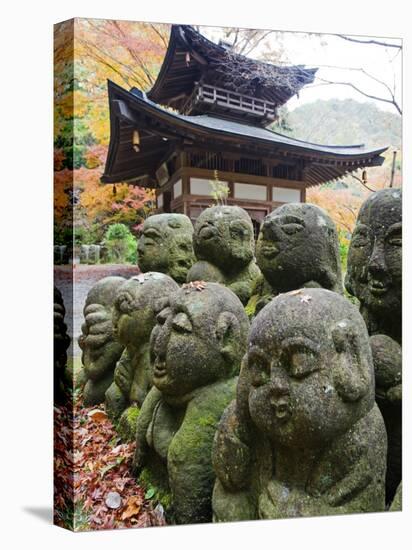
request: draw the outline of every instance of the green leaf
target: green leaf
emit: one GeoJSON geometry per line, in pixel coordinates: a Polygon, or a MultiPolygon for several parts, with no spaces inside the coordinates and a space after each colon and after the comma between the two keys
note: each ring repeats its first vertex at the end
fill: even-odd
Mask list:
{"type": "Polygon", "coordinates": [[[146,499],[150,499],[154,497],[156,490],[152,487],[146,491],[145,496],[146,499]]]}

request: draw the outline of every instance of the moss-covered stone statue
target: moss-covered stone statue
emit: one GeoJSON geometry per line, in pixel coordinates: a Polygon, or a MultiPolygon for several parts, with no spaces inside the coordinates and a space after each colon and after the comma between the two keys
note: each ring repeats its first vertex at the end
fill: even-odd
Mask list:
{"type": "Polygon", "coordinates": [[[348,291],[360,300],[360,307],[370,334],[386,334],[401,344],[402,332],[401,320],[402,308],[402,192],[398,189],[384,189],[370,195],[360,209],[348,252],[348,264],[345,285],[348,291]]]}
{"type": "Polygon", "coordinates": [[[120,420],[120,430],[126,439],[134,438],[134,429],[138,411],[144,400],[152,384],[152,376],[149,357],[149,342],[151,332],[156,323],[156,315],[162,308],[169,295],[179,288],[176,282],[170,277],[162,273],[149,272],[131,278],[124,282],[118,290],[114,304],[113,317],[114,330],[118,341],[124,347],[124,351],[115,369],[113,382],[106,392],[106,407],[111,418],[118,421],[123,412],[123,416],[120,420]]]}
{"type": "Polygon", "coordinates": [[[249,323],[242,304],[232,291],[217,283],[189,283],[171,296],[168,306],[160,313],[151,338],[151,355],[154,372],[154,386],[145,399],[137,423],[134,467],[141,481],[155,488],[157,497],[166,507],[169,520],[180,524],[208,522],[212,519],[211,499],[214,480],[214,474],[211,461],[211,451],[214,434],[223,410],[234,397],[236,384],[241,358],[245,351],[249,323]]]}
{"type": "Polygon", "coordinates": [[[384,511],[384,481],[386,462],[386,433],[382,416],[374,401],[374,371],[366,326],[357,308],[341,295],[324,289],[302,289],[277,296],[258,314],[251,327],[247,354],[244,359],[237,389],[237,397],[225,411],[216,434],[213,451],[213,462],[217,477],[213,495],[214,521],[228,521],[261,518],[280,518],[361,512],[384,511]]]}
{"type": "Polygon", "coordinates": [[[400,189],[386,189],[371,194],[361,207],[351,241],[348,256],[348,267],[345,283],[346,289],[360,301],[360,309],[368,327],[376,374],[376,399],[385,420],[388,436],[387,502],[391,501],[401,480],[402,460],[402,371],[401,342],[402,334],[402,194],[400,189]]]}
{"type": "Polygon", "coordinates": [[[340,293],[342,292],[342,279],[337,230],[334,223],[324,210],[315,205],[306,203],[291,203],[280,206],[264,218],[256,247],[256,253],[257,263],[263,276],[256,286],[252,300],[256,305],[255,312],[258,313],[272,298],[280,293],[304,287],[322,287],[340,293]]]}
{"type": "Polygon", "coordinates": [[[195,260],[192,241],[193,231],[193,226],[189,218],[185,214],[165,213],[150,216],[144,222],[141,236],[138,243],[138,264],[142,272],[160,272],[168,275],[180,284],[186,282],[187,273],[195,260]]]}
{"type": "Polygon", "coordinates": [[[88,293],[83,311],[84,317],[84,322],[82,326],[82,334],[79,338],[79,345],[82,350],[82,361],[84,369],[85,383],[83,394],[84,405],[88,407],[104,402],[106,391],[113,381],[114,369],[125,347],[115,340],[112,322],[112,314],[114,301],[117,291],[125,281],[124,277],[114,276],[109,276],[98,281],[88,293]]]}
{"type": "Polygon", "coordinates": [[[239,298],[244,305],[248,302],[254,285],[260,273],[254,258],[254,237],[252,221],[247,212],[238,206],[214,206],[203,211],[196,221],[193,239],[195,253],[198,260],[189,271],[187,281],[194,281],[200,280],[221,283],[230,288],[239,298]]]}
{"type": "Polygon", "coordinates": [[[398,511],[402,511],[402,482],[401,482],[398,487],[389,510],[394,512],[398,511]]]}
{"type": "Polygon", "coordinates": [[[67,326],[64,320],[66,312],[62,295],[59,289],[55,285],[54,290],[54,399],[55,403],[63,403],[68,396],[67,389],[66,371],[67,359],[67,350],[70,344],[70,338],[67,332],[67,326]]]}

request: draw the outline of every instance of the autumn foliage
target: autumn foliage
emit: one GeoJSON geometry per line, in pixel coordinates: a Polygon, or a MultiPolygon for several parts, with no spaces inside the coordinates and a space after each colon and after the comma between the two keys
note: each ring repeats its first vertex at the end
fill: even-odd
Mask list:
{"type": "Polygon", "coordinates": [[[107,96],[107,78],[127,87],[136,86],[145,90],[151,87],[161,64],[166,48],[170,26],[142,23],[80,19],[56,25],[55,40],[55,150],[54,158],[55,180],[55,244],[66,244],[74,238],[77,244],[100,243],[108,227],[114,223],[124,223],[135,235],[142,222],[153,210],[154,192],[124,183],[115,186],[102,184],[100,180],[107,154],[109,138],[109,108],[107,96]]]}
{"type": "Polygon", "coordinates": [[[55,450],[55,521],[57,525],[75,530],[91,530],[140,527],[165,524],[164,516],[161,506],[154,508],[150,499],[150,494],[137,484],[131,473],[131,462],[134,451],[135,443],[122,443],[103,408],[82,408],[78,392],[73,401],[65,406],[55,406],[54,412],[55,430],[54,446],[55,450]]]}

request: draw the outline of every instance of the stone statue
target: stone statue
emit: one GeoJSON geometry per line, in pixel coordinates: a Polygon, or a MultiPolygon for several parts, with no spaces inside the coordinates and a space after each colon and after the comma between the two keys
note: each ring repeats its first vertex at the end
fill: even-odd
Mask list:
{"type": "MultiPolygon", "coordinates": [[[[179,288],[176,282],[170,277],[162,273],[149,272],[131,278],[124,282],[118,290],[114,304],[113,317],[113,325],[117,340],[124,347],[124,351],[115,369],[113,382],[106,392],[106,407],[111,418],[117,421],[125,410],[131,406],[135,409],[141,406],[152,384],[152,376],[149,358],[149,342],[151,332],[156,323],[156,316],[171,293],[179,288]]],[[[136,410],[125,412],[125,416],[122,422],[125,430],[129,430],[128,418],[132,424],[136,419],[136,410]]],[[[130,438],[127,433],[126,439],[130,438]]]]}
{"type": "Polygon", "coordinates": [[[394,498],[390,507],[389,510],[394,512],[398,511],[402,511],[402,482],[401,482],[398,487],[395,494],[394,498]]]}
{"type": "Polygon", "coordinates": [[[193,227],[191,221],[186,215],[173,213],[164,213],[162,214],[152,215],[145,220],[141,236],[138,243],[138,264],[142,272],[160,272],[168,275],[180,284],[186,282],[187,273],[195,260],[193,250],[192,238],[193,234],[193,227]]]}
{"type": "Polygon", "coordinates": [[[117,291],[125,281],[124,277],[114,276],[109,276],[98,281],[88,293],[83,311],[84,317],[84,322],[82,326],[82,334],[79,338],[79,345],[82,350],[82,360],[86,382],[83,391],[83,397],[84,405],[88,407],[104,402],[106,391],[113,381],[114,369],[123,351],[123,345],[117,342],[114,337],[112,321],[112,314],[114,301],[117,291]]]}
{"type": "Polygon", "coordinates": [[[341,295],[324,289],[303,289],[278,295],[255,318],[250,331],[247,354],[243,360],[236,398],[224,412],[214,441],[213,462],[217,477],[213,495],[214,521],[231,521],[245,519],[311,516],[385,510],[384,481],[387,445],[384,422],[374,399],[374,371],[366,326],[357,308],[341,295]]]}
{"type": "Polygon", "coordinates": [[[337,230],[334,223],[328,215],[322,209],[315,205],[306,203],[289,203],[281,206],[265,217],[261,229],[257,243],[256,252],[257,263],[263,276],[255,292],[256,313],[278,294],[305,287],[322,287],[342,294],[342,279],[337,230]]]}
{"type": "Polygon", "coordinates": [[[230,288],[239,298],[244,305],[249,301],[254,284],[260,273],[254,258],[254,235],[252,222],[247,212],[238,206],[214,206],[204,210],[196,220],[193,241],[197,261],[189,271],[187,281],[194,281],[201,280],[221,283],[230,288]]]}
{"type": "Polygon", "coordinates": [[[55,285],[54,290],[54,399],[55,403],[61,403],[65,401],[67,397],[66,386],[66,380],[65,373],[67,361],[67,350],[70,344],[70,338],[67,332],[67,326],[64,321],[65,313],[64,301],[60,291],[55,285]]]}
{"type": "Polygon", "coordinates": [[[402,308],[402,192],[398,189],[384,189],[370,195],[360,209],[348,252],[348,265],[345,285],[349,293],[357,297],[360,302],[360,307],[370,334],[386,334],[401,344],[402,332],[401,320],[402,308]]]}
{"type": "Polygon", "coordinates": [[[386,189],[371,194],[361,207],[351,241],[348,256],[348,267],[345,283],[347,290],[359,300],[361,312],[368,328],[376,373],[376,400],[385,420],[388,436],[388,466],[386,482],[387,502],[390,503],[401,480],[402,462],[402,375],[401,371],[402,315],[402,192],[398,189],[386,189]]]}
{"type": "Polygon", "coordinates": [[[156,490],[157,496],[165,507],[169,520],[180,524],[208,522],[212,519],[211,500],[214,478],[211,460],[211,452],[213,437],[223,410],[234,397],[241,358],[245,351],[249,323],[242,304],[231,290],[217,283],[196,282],[185,285],[170,297],[169,304],[158,316],[156,325],[151,338],[151,354],[154,386],[145,399],[137,423],[134,468],[139,475],[140,482],[149,482],[156,490]]]}

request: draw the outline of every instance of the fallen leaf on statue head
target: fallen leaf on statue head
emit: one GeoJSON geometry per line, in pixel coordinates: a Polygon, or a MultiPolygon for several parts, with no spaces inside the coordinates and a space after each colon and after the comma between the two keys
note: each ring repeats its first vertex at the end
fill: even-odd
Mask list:
{"type": "Polygon", "coordinates": [[[107,419],[108,418],[106,413],[102,410],[98,409],[93,409],[95,410],[89,411],[88,415],[93,421],[97,422],[101,422],[107,419]]]}
{"type": "Polygon", "coordinates": [[[131,496],[127,501],[126,505],[126,509],[123,512],[121,518],[123,521],[139,514],[141,507],[142,501],[141,497],[137,496],[131,496]]]}
{"type": "Polygon", "coordinates": [[[312,299],[313,298],[309,295],[305,295],[301,297],[300,302],[303,303],[309,303],[312,299]]]}
{"type": "Polygon", "coordinates": [[[291,291],[286,293],[288,295],[293,296],[298,295],[302,293],[302,289],[298,289],[298,290],[291,291]]]}

